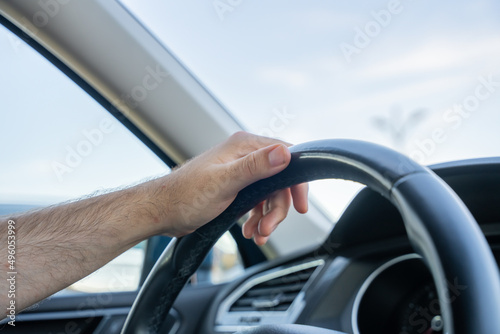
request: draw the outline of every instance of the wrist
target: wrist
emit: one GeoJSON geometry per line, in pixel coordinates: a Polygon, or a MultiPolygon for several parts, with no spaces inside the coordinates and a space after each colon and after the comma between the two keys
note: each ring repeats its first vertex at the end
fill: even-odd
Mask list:
{"type": "Polygon", "coordinates": [[[176,207],[178,203],[176,192],[175,182],[173,174],[169,174],[142,184],[136,187],[130,188],[134,194],[134,201],[138,206],[132,206],[134,212],[130,213],[134,220],[139,223],[138,230],[138,235],[145,239],[155,235],[167,235],[173,237],[178,237],[190,233],[183,229],[184,225],[179,219],[178,211],[176,207]]]}

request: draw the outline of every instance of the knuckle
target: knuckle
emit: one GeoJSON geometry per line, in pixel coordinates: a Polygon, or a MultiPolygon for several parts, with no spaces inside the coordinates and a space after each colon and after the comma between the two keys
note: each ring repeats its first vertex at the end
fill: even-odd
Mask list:
{"type": "Polygon", "coordinates": [[[277,221],[280,223],[287,217],[288,213],[288,209],[284,207],[278,207],[276,211],[277,211],[277,221]]]}
{"type": "Polygon", "coordinates": [[[254,153],[250,153],[244,160],[243,167],[244,169],[244,173],[247,173],[250,177],[254,177],[257,173],[258,167],[258,162],[256,157],[254,153]]]}
{"type": "Polygon", "coordinates": [[[230,136],[230,138],[232,141],[236,141],[239,142],[248,138],[248,133],[244,131],[238,131],[236,132],[230,136]]]}

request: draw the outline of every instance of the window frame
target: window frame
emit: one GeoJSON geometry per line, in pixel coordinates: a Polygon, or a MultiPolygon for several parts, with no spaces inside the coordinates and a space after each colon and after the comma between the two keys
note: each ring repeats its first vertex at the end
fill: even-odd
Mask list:
{"type": "Polygon", "coordinates": [[[77,84],[84,91],[105,109],[106,111],[123,125],[146,146],[161,160],[172,170],[178,165],[136,126],[118,109],[101,94],[89,84],[68,66],[21,29],[0,14],[0,24],[26,43],[37,52],[51,63],[71,80],[77,84]]]}
{"type": "MultiPolygon", "coordinates": [[[[0,24],[22,40],[64,74],[99,104],[113,117],[124,126],[162,161],[172,170],[178,165],[174,160],[163,151],[143,132],[126,117],[115,105],[111,103],[100,93],[88,83],[67,65],[16,25],[0,14],[0,24]]],[[[259,247],[250,240],[245,239],[241,234],[241,230],[238,224],[234,224],[229,231],[236,244],[241,257],[242,263],[245,268],[267,261],[268,259],[259,247]]],[[[139,288],[141,287],[155,263],[158,256],[164,249],[164,245],[157,242],[151,242],[149,238],[146,246],[144,259],[139,282],[139,288]]]]}

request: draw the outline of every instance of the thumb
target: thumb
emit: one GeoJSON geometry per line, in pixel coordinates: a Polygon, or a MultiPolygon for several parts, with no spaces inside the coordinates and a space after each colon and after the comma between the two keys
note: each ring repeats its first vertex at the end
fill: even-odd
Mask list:
{"type": "Polygon", "coordinates": [[[228,171],[231,182],[229,182],[229,191],[234,193],[238,192],[245,187],[257,181],[274,175],[286,168],[290,162],[291,156],[287,146],[283,144],[276,144],[252,152],[243,157],[232,162],[231,163],[228,171]]]}

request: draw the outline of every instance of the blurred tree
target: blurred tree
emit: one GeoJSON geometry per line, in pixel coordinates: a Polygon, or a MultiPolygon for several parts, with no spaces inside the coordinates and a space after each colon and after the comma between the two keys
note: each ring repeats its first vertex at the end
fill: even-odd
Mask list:
{"type": "Polygon", "coordinates": [[[393,147],[399,150],[404,147],[411,131],[425,118],[427,113],[425,109],[421,108],[414,110],[406,115],[402,108],[398,107],[394,107],[390,111],[388,116],[375,116],[370,119],[374,127],[390,137],[393,147]]]}

